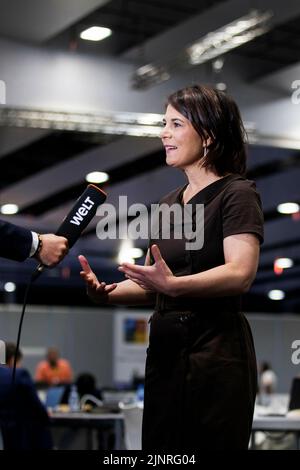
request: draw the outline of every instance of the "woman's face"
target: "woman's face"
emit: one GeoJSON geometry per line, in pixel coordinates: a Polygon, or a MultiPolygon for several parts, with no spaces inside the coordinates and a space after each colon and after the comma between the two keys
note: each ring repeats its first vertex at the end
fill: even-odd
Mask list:
{"type": "Polygon", "coordinates": [[[203,154],[203,141],[190,122],[190,121],[170,105],[168,105],[163,122],[164,128],[160,136],[166,151],[166,163],[173,167],[184,169],[199,162],[203,154]]]}

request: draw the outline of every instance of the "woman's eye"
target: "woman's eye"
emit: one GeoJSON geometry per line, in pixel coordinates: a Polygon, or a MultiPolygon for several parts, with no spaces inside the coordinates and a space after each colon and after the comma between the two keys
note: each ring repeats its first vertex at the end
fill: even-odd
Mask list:
{"type": "Polygon", "coordinates": [[[180,127],[180,123],[178,122],[174,122],[174,127],[180,127]]]}

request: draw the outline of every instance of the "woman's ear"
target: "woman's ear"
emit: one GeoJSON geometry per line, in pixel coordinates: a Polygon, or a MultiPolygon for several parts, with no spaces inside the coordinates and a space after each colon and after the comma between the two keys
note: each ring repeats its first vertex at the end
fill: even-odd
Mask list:
{"type": "Polygon", "coordinates": [[[211,137],[207,137],[207,139],[203,142],[203,146],[207,148],[209,148],[212,143],[213,143],[213,139],[211,137]]]}

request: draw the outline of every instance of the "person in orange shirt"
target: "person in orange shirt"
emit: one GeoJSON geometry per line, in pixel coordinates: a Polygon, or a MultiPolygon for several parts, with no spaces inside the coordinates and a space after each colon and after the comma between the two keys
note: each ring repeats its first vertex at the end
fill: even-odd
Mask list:
{"type": "Polygon", "coordinates": [[[36,382],[41,382],[46,383],[49,385],[56,385],[62,383],[71,383],[73,379],[73,372],[70,363],[65,359],[59,358],[59,351],[54,347],[48,349],[46,356],[46,360],[41,361],[37,366],[36,370],[35,377],[36,382]]]}

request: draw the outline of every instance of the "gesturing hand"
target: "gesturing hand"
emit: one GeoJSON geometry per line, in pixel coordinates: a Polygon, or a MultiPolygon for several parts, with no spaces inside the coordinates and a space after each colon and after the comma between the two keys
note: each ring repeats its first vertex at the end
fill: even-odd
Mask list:
{"type": "Polygon", "coordinates": [[[123,263],[118,269],[125,274],[125,277],[133,281],[145,290],[159,292],[172,296],[175,294],[175,286],[174,286],[176,278],[171,271],[162,257],[159,249],[157,245],[152,245],[151,250],[155,263],[150,266],[135,265],[130,263],[123,263]]]}
{"type": "Polygon", "coordinates": [[[78,259],[83,270],[80,273],[80,275],[84,280],[86,284],[88,296],[96,303],[106,303],[108,300],[108,294],[114,290],[117,286],[117,283],[110,284],[108,285],[104,282],[100,282],[95,274],[92,270],[86,258],[81,254],[78,259]]]}

